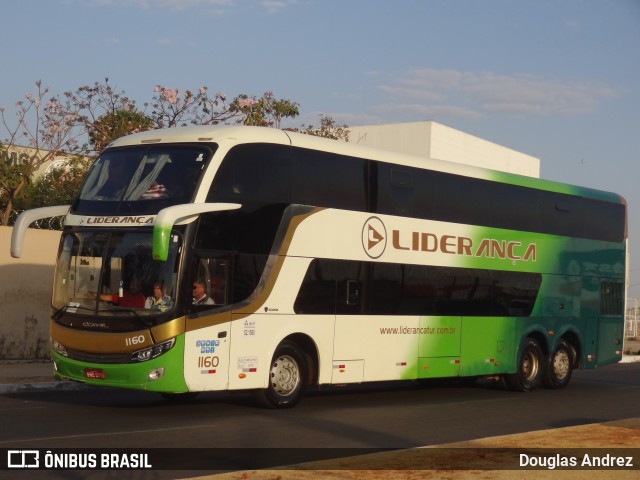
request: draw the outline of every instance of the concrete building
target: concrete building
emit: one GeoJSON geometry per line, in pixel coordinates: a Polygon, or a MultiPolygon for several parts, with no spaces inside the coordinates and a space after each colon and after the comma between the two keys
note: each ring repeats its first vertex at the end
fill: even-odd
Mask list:
{"type": "MultiPolygon", "coordinates": [[[[36,149],[31,147],[15,146],[5,146],[0,151],[0,160],[15,165],[26,163],[30,161],[35,156],[41,159],[45,157],[49,152],[48,150],[36,149]]],[[[44,175],[53,169],[61,167],[67,164],[69,160],[69,156],[65,154],[58,154],[40,164],[36,171],[34,172],[32,180],[44,175]]],[[[40,163],[40,159],[36,162],[40,163]]]]}
{"type": "Polygon", "coordinates": [[[349,142],[357,144],[419,156],[497,170],[534,177],[540,177],[540,159],[497,144],[432,121],[349,127],[349,142]]]}

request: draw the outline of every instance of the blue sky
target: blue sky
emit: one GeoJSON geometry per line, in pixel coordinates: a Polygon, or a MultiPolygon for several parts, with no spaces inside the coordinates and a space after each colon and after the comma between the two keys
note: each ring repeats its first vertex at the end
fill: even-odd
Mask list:
{"type": "Polygon", "coordinates": [[[24,0],[3,4],[0,37],[3,69],[0,78],[0,106],[12,107],[40,79],[57,94],[105,79],[141,104],[151,99],[155,85],[194,90],[201,86],[233,96],[243,92],[259,96],[268,91],[301,104],[301,115],[292,124],[318,124],[319,114],[328,114],[339,122],[354,125],[432,120],[540,158],[543,178],[617,192],[628,199],[631,242],[631,295],[640,297],[640,192],[637,187],[640,174],[640,2],[636,0],[206,0],[24,0]]]}

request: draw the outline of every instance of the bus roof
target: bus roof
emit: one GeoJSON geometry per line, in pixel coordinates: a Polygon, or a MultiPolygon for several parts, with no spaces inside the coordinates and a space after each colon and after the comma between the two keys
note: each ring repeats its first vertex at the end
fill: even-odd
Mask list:
{"type": "Polygon", "coordinates": [[[288,145],[406,166],[427,169],[543,190],[617,203],[627,204],[625,200],[618,194],[542,179],[434,159],[415,156],[353,144],[338,140],[333,140],[296,132],[264,127],[216,125],[218,126],[197,126],[179,127],[147,131],[122,137],[112,142],[108,148],[138,145],[148,145],[166,143],[215,143],[225,150],[236,144],[255,143],[267,143],[288,145]]]}

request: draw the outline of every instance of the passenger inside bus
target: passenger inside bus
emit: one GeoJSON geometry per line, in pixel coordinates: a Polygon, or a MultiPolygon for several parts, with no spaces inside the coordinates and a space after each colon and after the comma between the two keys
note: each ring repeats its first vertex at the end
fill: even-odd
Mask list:
{"type": "Polygon", "coordinates": [[[100,294],[100,300],[110,302],[120,307],[139,308],[144,308],[145,306],[146,299],[142,291],[140,281],[134,277],[129,284],[129,288],[124,290],[121,298],[118,293],[110,294],[100,294]]]}
{"type": "Polygon", "coordinates": [[[155,309],[159,310],[164,311],[168,310],[171,306],[172,302],[171,297],[166,294],[164,286],[164,282],[160,281],[153,284],[153,292],[152,296],[147,297],[145,304],[145,308],[150,309],[155,309]]]}
{"type": "Polygon", "coordinates": [[[209,296],[208,296],[206,292],[206,288],[204,282],[200,281],[194,281],[193,286],[193,305],[211,305],[215,304],[214,300],[209,296]]]}

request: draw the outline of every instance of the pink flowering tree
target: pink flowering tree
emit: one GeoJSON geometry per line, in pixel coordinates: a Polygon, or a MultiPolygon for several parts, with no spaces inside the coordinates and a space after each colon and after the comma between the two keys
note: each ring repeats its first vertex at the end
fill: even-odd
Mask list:
{"type": "Polygon", "coordinates": [[[292,118],[299,115],[299,104],[286,99],[276,99],[272,92],[265,92],[262,97],[258,98],[244,94],[237,95],[229,106],[229,111],[235,119],[237,123],[248,125],[280,128],[281,124],[283,118],[292,118]]]}
{"type": "Polygon", "coordinates": [[[74,91],[65,92],[65,102],[61,107],[73,117],[74,125],[83,132],[84,143],[77,146],[76,152],[85,155],[99,154],[110,142],[122,136],[154,128],[152,120],[136,107],[136,102],[128,97],[124,91],[118,91],[108,83],[110,79],[106,78],[104,83],[96,82],[92,85],[83,86],[74,91]]]}
{"type": "Polygon", "coordinates": [[[292,118],[299,115],[299,104],[286,99],[276,99],[272,92],[267,92],[260,98],[246,94],[239,94],[227,104],[227,95],[220,93],[210,94],[207,87],[200,87],[197,91],[183,90],[157,85],[154,89],[151,117],[156,128],[169,128],[177,126],[196,125],[214,125],[226,123],[231,123],[280,128],[282,119],[288,117],[292,118]]]}
{"type": "Polygon", "coordinates": [[[320,115],[320,126],[316,127],[312,125],[302,127],[301,132],[306,134],[332,139],[348,141],[350,132],[346,124],[340,125],[331,117],[327,115],[320,115]]]}
{"type": "Polygon", "coordinates": [[[34,92],[26,94],[23,99],[17,101],[12,116],[5,106],[0,106],[0,126],[3,138],[0,147],[0,202],[2,206],[0,213],[0,224],[7,225],[16,199],[30,182],[33,175],[42,165],[52,160],[59,155],[72,150],[76,147],[78,139],[83,132],[76,128],[75,111],[63,108],[58,97],[51,95],[49,87],[43,87],[41,81],[36,81],[34,92]]]}
{"type": "Polygon", "coordinates": [[[152,111],[150,115],[156,128],[169,128],[190,125],[214,125],[226,122],[230,117],[226,103],[226,95],[219,93],[210,95],[206,86],[201,87],[195,92],[156,85],[154,89],[154,96],[151,103],[152,111]]]}

